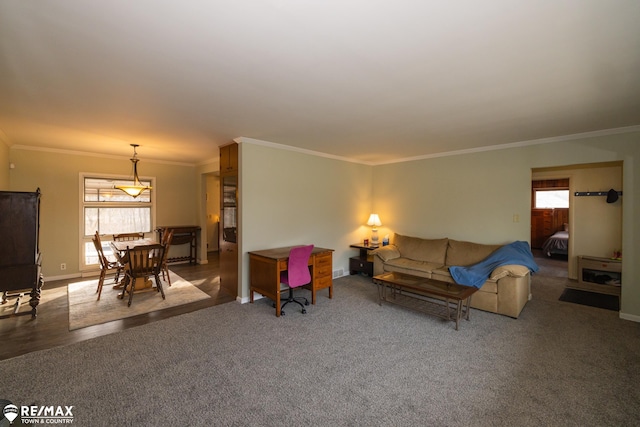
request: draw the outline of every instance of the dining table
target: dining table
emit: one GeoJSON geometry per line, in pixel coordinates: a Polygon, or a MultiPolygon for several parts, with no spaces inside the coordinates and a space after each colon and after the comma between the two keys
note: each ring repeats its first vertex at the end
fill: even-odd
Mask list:
{"type": "MultiPolygon", "coordinates": [[[[119,253],[119,260],[124,264],[124,268],[127,268],[126,264],[128,260],[127,257],[127,250],[139,246],[143,246],[157,244],[158,242],[151,238],[144,238],[140,239],[123,241],[111,241],[110,245],[114,253],[119,253]]],[[[148,291],[154,289],[153,282],[148,278],[141,284],[136,282],[134,289],[135,289],[134,294],[140,292],[148,291]]],[[[124,289],[124,278],[113,286],[114,289],[124,289]]],[[[120,298],[124,298],[124,292],[117,295],[120,298]]]]}

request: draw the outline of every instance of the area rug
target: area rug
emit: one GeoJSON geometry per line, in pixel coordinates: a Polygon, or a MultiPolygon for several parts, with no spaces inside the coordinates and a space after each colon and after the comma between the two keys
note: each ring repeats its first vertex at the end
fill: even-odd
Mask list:
{"type": "Polygon", "coordinates": [[[96,279],[68,284],[69,322],[69,330],[73,330],[164,309],[210,298],[210,296],[170,270],[171,286],[163,282],[166,299],[163,300],[161,294],[155,291],[142,292],[134,295],[132,305],[128,306],[127,299],[123,300],[116,297],[121,291],[113,288],[113,282],[111,278],[106,279],[99,302],[96,291],[98,280],[96,279]]]}
{"type": "Polygon", "coordinates": [[[619,311],[619,297],[614,295],[610,295],[574,289],[566,288],[563,292],[559,299],[561,301],[574,303],[599,308],[611,310],[615,311],[619,311]]]}

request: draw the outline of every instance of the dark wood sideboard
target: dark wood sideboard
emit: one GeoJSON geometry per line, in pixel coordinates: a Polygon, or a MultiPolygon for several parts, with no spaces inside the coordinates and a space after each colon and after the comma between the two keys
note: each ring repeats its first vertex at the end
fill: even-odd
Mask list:
{"type": "Polygon", "coordinates": [[[163,234],[173,229],[173,238],[171,244],[173,246],[189,244],[189,255],[173,257],[169,257],[167,260],[168,263],[182,262],[187,261],[191,264],[197,264],[197,237],[198,233],[201,229],[199,226],[191,225],[185,226],[165,226],[157,227],[156,231],[158,234],[158,241],[162,241],[163,234]]]}

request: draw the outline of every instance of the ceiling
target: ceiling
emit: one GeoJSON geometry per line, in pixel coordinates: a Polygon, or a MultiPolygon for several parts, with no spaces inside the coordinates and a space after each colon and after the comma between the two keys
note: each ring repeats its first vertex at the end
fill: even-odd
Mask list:
{"type": "Polygon", "coordinates": [[[636,0],[439,1],[321,0],[170,0],[48,1],[0,0],[0,139],[4,144],[130,156],[132,143],[137,143],[140,158],[196,163],[217,157],[217,147],[243,136],[374,164],[407,158],[621,128],[640,125],[640,3],[636,0]]]}

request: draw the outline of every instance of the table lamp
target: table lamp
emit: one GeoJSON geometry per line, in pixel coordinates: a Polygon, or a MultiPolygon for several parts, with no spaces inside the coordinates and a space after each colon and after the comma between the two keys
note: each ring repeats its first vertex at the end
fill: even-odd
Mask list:
{"type": "Polygon", "coordinates": [[[372,230],[371,243],[372,246],[378,246],[379,244],[377,227],[382,225],[380,220],[378,214],[372,213],[369,218],[367,222],[367,225],[372,226],[372,230]]]}

